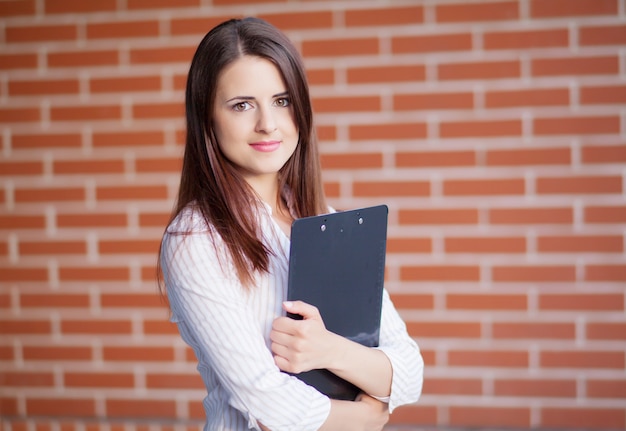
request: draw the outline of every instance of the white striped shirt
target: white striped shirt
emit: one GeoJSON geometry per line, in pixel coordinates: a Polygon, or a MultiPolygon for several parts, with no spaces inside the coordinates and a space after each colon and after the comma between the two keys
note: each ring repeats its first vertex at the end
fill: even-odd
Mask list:
{"type": "MultiPolygon", "coordinates": [[[[218,235],[209,235],[207,227],[198,211],[187,208],[170,224],[163,238],[161,260],[165,283],[172,313],[171,320],[176,323],[183,340],[192,347],[198,360],[198,369],[208,391],[203,403],[207,419],[204,431],[243,431],[252,428],[259,430],[258,422],[275,431],[290,430],[299,431],[316,430],[325,422],[330,410],[330,402],[327,397],[298,379],[280,371],[274,363],[270,347],[270,333],[273,320],[284,313],[281,303],[286,299],[290,240],[280,229],[271,216],[270,209],[266,206],[267,211],[260,210],[259,221],[265,243],[274,253],[270,258],[269,274],[256,274],[254,286],[246,290],[239,281],[231,261],[227,256],[226,247],[218,235]],[[187,236],[176,234],[190,229],[193,233],[187,236]]],[[[393,371],[391,395],[388,401],[390,411],[400,405],[416,402],[421,392],[423,376],[423,361],[417,345],[408,335],[404,323],[396,311],[385,289],[381,319],[380,348],[389,357],[393,371]]]]}

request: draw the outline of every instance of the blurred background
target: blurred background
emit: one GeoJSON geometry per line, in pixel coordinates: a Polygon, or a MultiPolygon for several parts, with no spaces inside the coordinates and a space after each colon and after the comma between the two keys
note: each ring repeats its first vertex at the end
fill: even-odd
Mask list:
{"type": "Polygon", "coordinates": [[[466,428],[626,429],[626,3],[619,0],[0,0],[0,430],[5,431],[196,431],[202,426],[204,393],[192,352],[182,343],[158,294],[155,276],[156,251],[176,194],[185,132],[183,101],[187,69],[197,44],[208,30],[227,18],[254,15],[269,20],[288,34],[302,52],[310,79],[327,192],[333,206],[344,209],[386,203],[390,209],[386,285],[426,358],[424,393],[418,404],[398,409],[391,417],[390,430],[466,428]]]}

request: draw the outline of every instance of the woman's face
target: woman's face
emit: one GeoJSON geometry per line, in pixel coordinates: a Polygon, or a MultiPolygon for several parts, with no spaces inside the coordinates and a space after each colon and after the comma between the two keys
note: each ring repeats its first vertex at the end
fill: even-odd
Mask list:
{"type": "Polygon", "coordinates": [[[298,130],[294,120],[290,96],[278,68],[268,60],[254,56],[243,56],[226,67],[218,77],[213,116],[214,130],[220,149],[231,162],[235,164],[246,180],[252,185],[264,179],[275,179],[277,174],[294,152],[298,142],[298,130]]]}

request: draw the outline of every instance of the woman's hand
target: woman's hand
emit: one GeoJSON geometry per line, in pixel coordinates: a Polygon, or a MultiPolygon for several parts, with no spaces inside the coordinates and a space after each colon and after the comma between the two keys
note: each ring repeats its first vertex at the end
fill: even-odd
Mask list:
{"type": "Polygon", "coordinates": [[[274,320],[270,335],[272,351],[276,365],[283,371],[291,373],[299,373],[320,368],[328,368],[331,358],[333,342],[337,336],[326,329],[319,312],[316,307],[301,301],[288,301],[283,303],[283,307],[287,312],[303,316],[303,320],[297,320],[287,317],[279,317],[274,320]]]}
{"type": "Polygon", "coordinates": [[[360,393],[357,397],[355,401],[367,406],[368,415],[365,417],[366,421],[364,429],[370,431],[381,431],[389,419],[389,411],[388,404],[382,402],[364,393],[360,393]]]}

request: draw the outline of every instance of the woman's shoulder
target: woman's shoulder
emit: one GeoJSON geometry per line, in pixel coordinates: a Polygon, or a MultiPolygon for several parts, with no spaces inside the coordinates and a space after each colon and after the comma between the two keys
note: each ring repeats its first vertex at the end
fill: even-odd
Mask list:
{"type": "Polygon", "coordinates": [[[192,203],[191,203],[186,206],[175,216],[167,227],[166,232],[171,234],[184,233],[206,232],[211,230],[202,212],[198,206],[192,203]]]}

